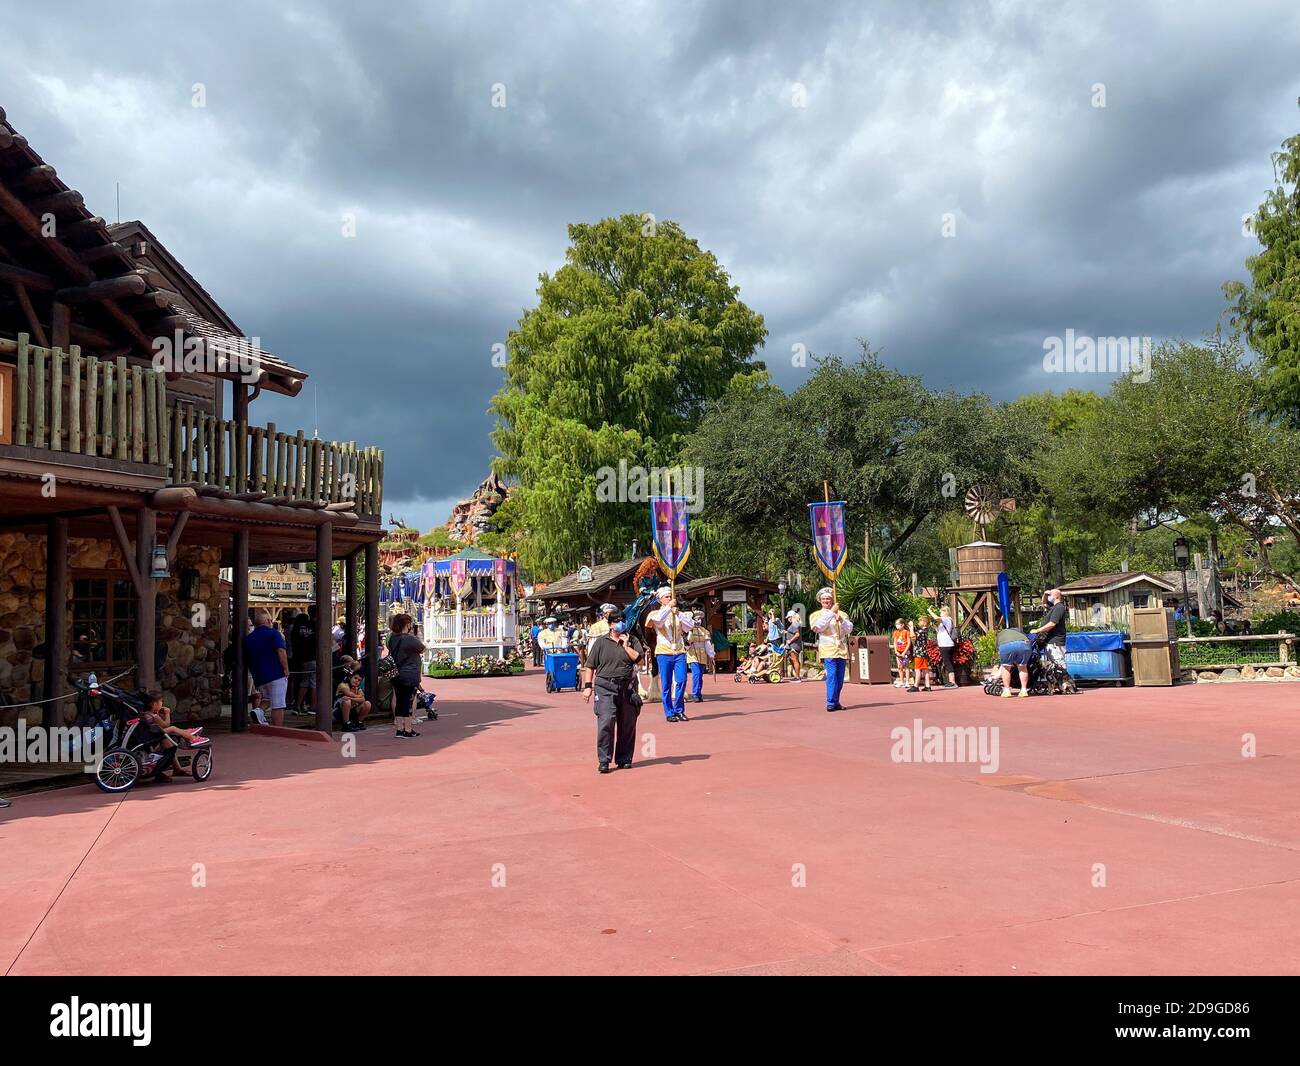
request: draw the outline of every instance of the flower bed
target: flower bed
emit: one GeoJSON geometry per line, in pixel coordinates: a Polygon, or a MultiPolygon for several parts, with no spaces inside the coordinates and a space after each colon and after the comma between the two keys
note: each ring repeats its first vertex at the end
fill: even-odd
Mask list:
{"type": "Polygon", "coordinates": [[[426,676],[436,679],[450,679],[468,677],[499,676],[509,676],[524,673],[524,660],[513,650],[506,658],[484,655],[463,658],[460,663],[456,663],[450,656],[443,654],[436,656],[425,669],[426,676]]]}

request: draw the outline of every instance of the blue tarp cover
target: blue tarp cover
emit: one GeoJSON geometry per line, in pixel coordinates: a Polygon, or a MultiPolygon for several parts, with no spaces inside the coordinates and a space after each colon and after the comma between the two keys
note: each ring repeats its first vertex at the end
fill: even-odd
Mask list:
{"type": "Polygon", "coordinates": [[[1125,633],[1116,631],[1081,631],[1066,633],[1066,652],[1087,652],[1120,651],[1124,649],[1125,633]]]}

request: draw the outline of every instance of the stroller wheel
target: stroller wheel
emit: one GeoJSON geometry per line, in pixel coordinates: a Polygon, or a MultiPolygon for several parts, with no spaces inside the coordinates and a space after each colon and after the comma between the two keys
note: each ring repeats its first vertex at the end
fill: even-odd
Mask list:
{"type": "Polygon", "coordinates": [[[130,790],[138,781],[141,771],[141,762],[132,752],[122,749],[116,749],[105,754],[96,769],[96,785],[101,791],[112,794],[123,793],[130,790]]]}
{"type": "Polygon", "coordinates": [[[983,689],[986,694],[994,696],[1000,696],[1003,689],[1003,686],[1000,680],[992,680],[984,684],[983,689]]]}
{"type": "Polygon", "coordinates": [[[212,756],[210,748],[206,748],[197,752],[191,762],[191,773],[196,782],[205,782],[212,774],[212,756]]]}

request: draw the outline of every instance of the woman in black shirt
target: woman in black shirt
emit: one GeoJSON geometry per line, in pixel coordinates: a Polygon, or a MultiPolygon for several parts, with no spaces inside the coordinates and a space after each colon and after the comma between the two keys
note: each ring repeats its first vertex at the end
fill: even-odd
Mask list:
{"type": "Polygon", "coordinates": [[[413,730],[412,707],[415,692],[421,687],[421,656],[426,647],[412,632],[413,618],[405,613],[394,615],[390,621],[391,634],[387,642],[387,648],[397,668],[397,673],[393,681],[396,737],[406,739],[417,738],[420,734],[413,730]]]}

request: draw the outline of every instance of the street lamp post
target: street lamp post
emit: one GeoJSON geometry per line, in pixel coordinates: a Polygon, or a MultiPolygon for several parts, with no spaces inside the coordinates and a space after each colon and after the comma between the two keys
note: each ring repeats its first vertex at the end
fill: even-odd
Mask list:
{"type": "Polygon", "coordinates": [[[785,595],[787,588],[786,580],[783,576],[778,582],[778,586],[781,603],[781,615],[782,625],[784,625],[786,612],[785,595]]]}
{"type": "Polygon", "coordinates": [[[1188,638],[1193,635],[1188,597],[1187,578],[1187,567],[1189,559],[1189,547],[1187,539],[1181,535],[1174,541],[1174,551],[1175,561],[1182,574],[1182,605],[1188,638]]]}

